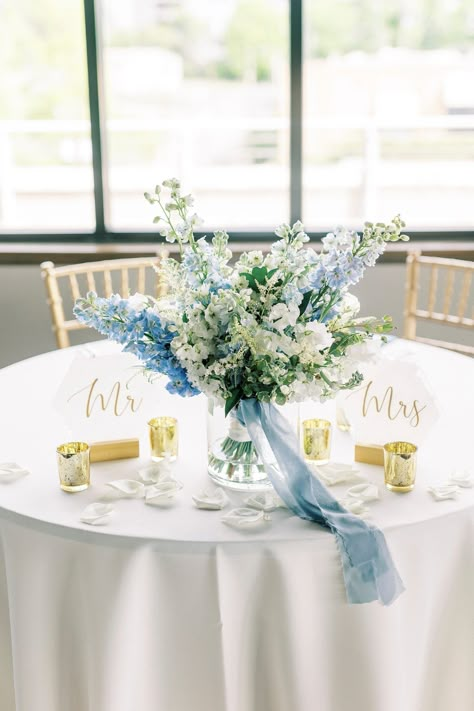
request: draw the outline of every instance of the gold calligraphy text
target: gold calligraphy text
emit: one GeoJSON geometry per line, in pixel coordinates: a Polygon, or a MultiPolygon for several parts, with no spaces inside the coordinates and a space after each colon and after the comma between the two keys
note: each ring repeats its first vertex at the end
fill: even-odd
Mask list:
{"type": "Polygon", "coordinates": [[[138,399],[129,393],[130,385],[131,381],[137,376],[135,374],[124,383],[120,381],[116,381],[112,386],[109,391],[102,392],[99,383],[99,378],[95,378],[93,381],[74,393],[68,398],[68,402],[74,397],[78,396],[82,393],[86,393],[85,404],[85,413],[87,418],[90,418],[97,406],[103,411],[113,412],[114,416],[121,417],[128,409],[133,413],[137,412],[143,402],[143,398],[138,399]]]}
{"type": "Polygon", "coordinates": [[[409,420],[410,426],[417,427],[420,422],[420,414],[426,409],[426,405],[421,406],[417,400],[413,400],[412,403],[406,403],[401,400],[395,402],[393,386],[387,387],[381,399],[374,394],[369,394],[373,385],[373,381],[369,381],[365,388],[364,396],[362,404],[362,413],[365,418],[373,404],[378,413],[384,411],[390,420],[394,420],[401,416],[409,420]]]}

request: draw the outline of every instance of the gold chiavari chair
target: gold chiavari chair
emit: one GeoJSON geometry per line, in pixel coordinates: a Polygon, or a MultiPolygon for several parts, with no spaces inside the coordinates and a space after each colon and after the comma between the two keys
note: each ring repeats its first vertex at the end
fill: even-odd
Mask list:
{"type": "Polygon", "coordinates": [[[69,332],[87,328],[87,326],[78,322],[72,315],[72,306],[77,299],[91,291],[107,297],[116,292],[125,297],[134,292],[151,294],[158,297],[166,294],[166,286],[160,275],[160,262],[168,255],[164,252],[159,255],[144,258],[116,259],[56,267],[52,261],[43,262],[40,266],[47,293],[47,300],[50,308],[53,326],[58,348],[64,348],[70,346],[69,332]],[[68,301],[71,318],[67,319],[65,314],[67,305],[68,301]]]}
{"type": "Polygon", "coordinates": [[[469,355],[474,356],[474,345],[455,343],[450,341],[424,337],[417,335],[418,321],[435,323],[439,325],[471,329],[473,337],[470,342],[474,344],[474,302],[472,284],[474,269],[474,262],[444,258],[423,256],[418,252],[409,254],[407,258],[407,271],[404,331],[405,338],[445,348],[469,355]],[[420,294],[422,278],[426,269],[430,277],[426,280],[425,298],[420,294]],[[425,308],[420,308],[420,300],[425,304],[425,308]]]}

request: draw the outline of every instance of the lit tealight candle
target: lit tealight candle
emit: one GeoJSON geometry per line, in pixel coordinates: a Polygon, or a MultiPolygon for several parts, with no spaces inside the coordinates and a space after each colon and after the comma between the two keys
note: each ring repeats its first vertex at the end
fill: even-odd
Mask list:
{"type": "Polygon", "coordinates": [[[384,471],[385,485],[389,490],[402,493],[411,491],[414,487],[416,472],[416,468],[417,446],[411,443],[401,442],[391,442],[384,445],[384,471]]]}
{"type": "Polygon", "coordinates": [[[328,420],[320,419],[309,419],[302,422],[302,430],[301,434],[303,454],[305,459],[316,464],[325,464],[329,462],[330,456],[331,434],[331,424],[328,420]]]}
{"type": "Polygon", "coordinates": [[[76,492],[84,490],[88,488],[90,484],[90,452],[89,445],[84,442],[70,442],[59,445],[56,450],[57,454],[57,461],[60,485],[63,490],[69,492],[76,492]]]}
{"type": "Polygon", "coordinates": [[[152,460],[157,462],[161,461],[167,457],[172,461],[176,459],[178,452],[178,423],[175,417],[162,416],[152,419],[148,422],[151,452],[151,456],[152,460]]]}

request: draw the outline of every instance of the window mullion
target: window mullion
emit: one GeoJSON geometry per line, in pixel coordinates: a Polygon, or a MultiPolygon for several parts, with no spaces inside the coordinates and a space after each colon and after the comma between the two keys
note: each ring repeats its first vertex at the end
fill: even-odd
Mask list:
{"type": "Polygon", "coordinates": [[[101,101],[103,92],[102,55],[100,48],[100,38],[98,16],[95,5],[95,0],[84,0],[85,32],[86,36],[89,103],[91,127],[92,155],[94,187],[95,214],[96,222],[96,237],[99,242],[106,238],[106,206],[105,195],[108,194],[106,187],[105,155],[101,117],[101,101]]]}
{"type": "Polygon", "coordinates": [[[290,219],[292,223],[302,217],[302,82],[303,60],[303,33],[302,10],[302,0],[290,0],[290,219]]]}

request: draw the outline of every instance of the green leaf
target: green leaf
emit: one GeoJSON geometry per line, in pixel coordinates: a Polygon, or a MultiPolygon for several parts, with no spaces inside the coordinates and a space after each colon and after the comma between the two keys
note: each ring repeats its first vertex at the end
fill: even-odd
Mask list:
{"type": "Polygon", "coordinates": [[[230,397],[226,399],[225,404],[225,416],[227,416],[232,409],[237,405],[241,398],[242,394],[240,388],[231,391],[230,397]]]}
{"type": "Polygon", "coordinates": [[[155,224],[159,222],[160,222],[161,218],[160,216],[156,216],[155,218],[154,216],[153,223],[155,224]]]}
{"type": "Polygon", "coordinates": [[[301,303],[299,308],[300,312],[300,315],[303,315],[310,301],[313,294],[313,293],[312,289],[304,294],[303,299],[301,303]]]}
{"type": "Polygon", "coordinates": [[[263,266],[264,267],[254,267],[252,270],[252,275],[257,282],[262,285],[264,284],[267,279],[268,271],[267,267],[263,266]]]}
{"type": "Polygon", "coordinates": [[[251,289],[257,292],[258,292],[257,282],[252,274],[245,272],[244,272],[239,275],[246,278],[248,282],[251,289]]]}

